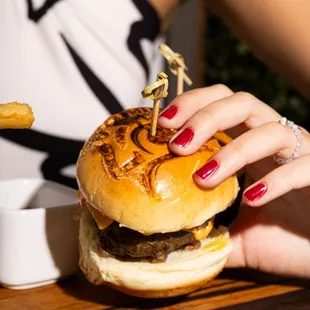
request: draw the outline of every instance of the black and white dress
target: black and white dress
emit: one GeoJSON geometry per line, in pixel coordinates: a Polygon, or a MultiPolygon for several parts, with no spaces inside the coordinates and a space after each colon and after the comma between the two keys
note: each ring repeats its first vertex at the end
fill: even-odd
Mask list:
{"type": "Polygon", "coordinates": [[[36,119],[32,130],[0,130],[0,179],[27,177],[41,177],[74,187],[76,187],[75,174],[75,163],[82,144],[101,123],[110,115],[130,107],[152,104],[141,99],[141,90],[149,83],[155,80],[157,72],[162,70],[163,61],[158,50],[158,45],[162,39],[159,33],[160,21],[155,11],[146,0],[0,0],[0,102],[18,101],[28,103],[32,106],[36,119]]]}

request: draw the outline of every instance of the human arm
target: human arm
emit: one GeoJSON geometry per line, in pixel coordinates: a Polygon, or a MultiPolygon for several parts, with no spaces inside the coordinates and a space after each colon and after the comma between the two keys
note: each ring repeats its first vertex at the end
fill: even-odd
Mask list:
{"type": "Polygon", "coordinates": [[[240,39],[246,43],[256,56],[268,65],[272,70],[281,75],[302,93],[306,98],[310,99],[310,38],[309,34],[310,24],[309,11],[310,13],[310,1],[306,0],[250,0],[246,1],[234,0],[208,0],[207,2],[211,9],[215,11],[229,27],[240,39]]]}

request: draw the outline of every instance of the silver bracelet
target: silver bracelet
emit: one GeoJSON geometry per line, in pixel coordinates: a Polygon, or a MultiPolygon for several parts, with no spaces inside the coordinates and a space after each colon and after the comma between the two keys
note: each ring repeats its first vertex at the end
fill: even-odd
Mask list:
{"type": "Polygon", "coordinates": [[[299,127],[291,121],[287,120],[287,118],[283,117],[282,117],[279,122],[281,125],[289,127],[294,133],[297,139],[296,148],[294,152],[291,157],[287,158],[283,158],[276,155],[272,156],[274,160],[277,164],[282,165],[289,163],[300,156],[301,152],[302,144],[302,133],[299,127]]]}

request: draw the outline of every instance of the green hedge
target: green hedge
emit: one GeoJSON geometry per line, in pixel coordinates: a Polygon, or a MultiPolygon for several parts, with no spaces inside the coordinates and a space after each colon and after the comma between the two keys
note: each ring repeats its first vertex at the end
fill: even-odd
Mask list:
{"type": "Polygon", "coordinates": [[[205,74],[205,80],[207,85],[218,83],[225,84],[235,91],[246,91],[252,93],[261,100],[269,104],[283,115],[297,123],[309,129],[310,125],[310,117],[309,104],[287,83],[281,78],[269,70],[268,67],[255,58],[246,45],[239,41],[219,19],[213,14],[209,14],[208,19],[206,45],[206,52],[207,66],[205,74]]]}

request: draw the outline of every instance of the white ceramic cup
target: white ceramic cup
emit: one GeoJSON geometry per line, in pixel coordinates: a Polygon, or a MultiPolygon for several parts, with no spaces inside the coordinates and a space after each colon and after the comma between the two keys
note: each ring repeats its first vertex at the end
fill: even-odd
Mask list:
{"type": "Polygon", "coordinates": [[[75,217],[78,198],[76,191],[56,183],[40,179],[13,179],[11,180],[0,181],[0,284],[5,287],[13,289],[26,289],[49,284],[75,273],[78,269],[78,223],[75,217]]]}

